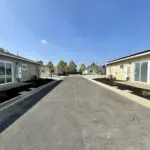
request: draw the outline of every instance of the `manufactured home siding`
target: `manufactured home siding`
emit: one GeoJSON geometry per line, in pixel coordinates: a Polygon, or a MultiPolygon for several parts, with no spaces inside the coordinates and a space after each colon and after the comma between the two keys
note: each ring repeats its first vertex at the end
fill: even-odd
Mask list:
{"type": "MultiPolygon", "coordinates": [[[[113,62],[107,65],[107,71],[106,73],[108,78],[111,75],[115,77],[116,77],[117,80],[126,80],[127,77],[131,78],[130,79],[130,81],[134,81],[135,64],[135,62],[148,62],[148,67],[150,71],[150,54],[147,54],[147,55],[134,58],[122,61],[121,60],[118,62],[114,62],[113,64],[113,62]],[[123,68],[121,68],[121,65],[123,65],[123,68]]],[[[150,83],[150,73],[148,70],[148,83],[150,83]]]]}
{"type": "Polygon", "coordinates": [[[117,80],[125,80],[125,69],[127,66],[127,64],[118,63],[118,64],[108,66],[107,76],[112,75],[114,78],[115,76],[117,80]],[[123,68],[120,68],[121,65],[123,65],[123,68]]]}
{"type": "Polygon", "coordinates": [[[27,70],[22,70],[22,81],[25,81],[30,80],[33,75],[39,76],[38,75],[38,68],[36,64],[26,63],[27,62],[23,62],[19,64],[24,64],[22,63],[27,64],[27,70]]]}
{"type": "Polygon", "coordinates": [[[13,72],[14,82],[17,82],[16,78],[17,66],[21,66],[22,68],[22,64],[27,64],[27,70],[22,70],[22,76],[21,81],[25,81],[30,80],[33,75],[39,76],[38,70],[39,72],[39,68],[38,64],[36,64],[25,61],[13,58],[12,58],[5,56],[0,56],[0,60],[5,61],[7,61],[13,63],[13,72]]]}

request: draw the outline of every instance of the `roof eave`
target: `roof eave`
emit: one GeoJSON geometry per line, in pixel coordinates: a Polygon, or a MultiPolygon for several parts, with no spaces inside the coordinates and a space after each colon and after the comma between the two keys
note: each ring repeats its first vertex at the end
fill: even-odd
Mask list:
{"type": "Polygon", "coordinates": [[[27,58],[22,58],[14,55],[14,56],[9,54],[0,52],[0,55],[7,57],[14,58],[15,59],[24,61],[29,62],[35,64],[40,65],[42,64],[39,64],[31,60],[25,59],[27,58]]]}
{"type": "Polygon", "coordinates": [[[120,59],[112,61],[110,61],[105,65],[110,65],[116,63],[128,60],[128,59],[132,59],[138,57],[144,56],[145,55],[150,54],[150,51],[144,53],[142,53],[135,55],[132,56],[132,55],[125,58],[120,59]]]}

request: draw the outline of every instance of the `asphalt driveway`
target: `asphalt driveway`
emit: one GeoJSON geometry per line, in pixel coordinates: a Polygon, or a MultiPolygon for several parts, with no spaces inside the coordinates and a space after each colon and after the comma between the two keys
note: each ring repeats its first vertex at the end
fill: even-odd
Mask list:
{"type": "Polygon", "coordinates": [[[150,150],[150,113],[148,109],[129,100],[117,94],[103,88],[87,80],[80,77],[68,77],[58,86],[49,93],[31,109],[9,127],[5,131],[0,134],[0,150],[150,150]]]}

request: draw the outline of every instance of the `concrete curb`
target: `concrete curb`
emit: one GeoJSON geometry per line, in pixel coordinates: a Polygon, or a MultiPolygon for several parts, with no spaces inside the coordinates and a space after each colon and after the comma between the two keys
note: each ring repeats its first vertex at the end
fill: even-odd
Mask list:
{"type": "Polygon", "coordinates": [[[150,109],[150,101],[148,99],[140,97],[130,93],[124,91],[119,89],[117,89],[108,85],[104,84],[94,80],[90,79],[87,78],[82,76],[83,78],[92,82],[103,87],[112,91],[116,93],[129,99],[141,105],[150,109]]]}
{"type": "Polygon", "coordinates": [[[59,80],[55,80],[57,81],[53,81],[44,85],[41,86],[36,89],[29,92],[25,94],[21,95],[20,95],[9,100],[0,104],[0,112],[4,110],[17,103],[21,101],[23,101],[23,100],[28,98],[34,94],[38,93],[39,92],[49,86],[51,86],[57,82],[59,82],[59,80]]]}

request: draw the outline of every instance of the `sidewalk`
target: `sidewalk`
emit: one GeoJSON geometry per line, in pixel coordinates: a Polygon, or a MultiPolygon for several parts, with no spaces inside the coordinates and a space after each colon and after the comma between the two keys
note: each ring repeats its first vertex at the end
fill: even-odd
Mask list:
{"type": "Polygon", "coordinates": [[[81,76],[84,78],[100,86],[110,90],[116,93],[129,99],[137,103],[138,104],[139,104],[145,107],[150,109],[150,101],[147,99],[133,94],[128,92],[128,91],[121,90],[106,84],[96,81],[85,76],[81,76]]]}
{"type": "Polygon", "coordinates": [[[140,83],[133,82],[127,81],[128,82],[120,81],[114,81],[121,84],[128,85],[135,87],[140,88],[147,90],[150,90],[150,85],[148,84],[146,84],[142,83],[144,84],[140,83]]]}

